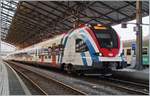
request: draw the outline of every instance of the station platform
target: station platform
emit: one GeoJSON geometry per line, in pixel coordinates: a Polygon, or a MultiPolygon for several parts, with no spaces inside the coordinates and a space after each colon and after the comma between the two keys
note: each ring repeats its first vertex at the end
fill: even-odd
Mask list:
{"type": "Polygon", "coordinates": [[[136,80],[138,81],[149,82],[149,68],[143,69],[144,70],[139,70],[128,68],[123,68],[125,69],[120,69],[113,71],[113,75],[115,76],[119,76],[125,78],[136,80]]]}
{"type": "Polygon", "coordinates": [[[0,95],[31,95],[30,92],[19,76],[17,74],[9,65],[1,60],[0,61],[0,95]]]}

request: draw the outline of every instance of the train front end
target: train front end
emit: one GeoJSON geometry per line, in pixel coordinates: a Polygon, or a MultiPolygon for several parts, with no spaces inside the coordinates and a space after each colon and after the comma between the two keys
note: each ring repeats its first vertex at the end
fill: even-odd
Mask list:
{"type": "Polygon", "coordinates": [[[86,25],[89,27],[86,29],[90,34],[91,32],[91,36],[94,42],[93,45],[95,48],[95,52],[96,53],[92,54],[93,60],[93,67],[97,68],[110,69],[118,69],[123,68],[125,64],[124,59],[124,57],[122,53],[122,46],[121,41],[117,33],[111,26],[107,26],[99,24],[94,24],[92,25],[86,25]]]}

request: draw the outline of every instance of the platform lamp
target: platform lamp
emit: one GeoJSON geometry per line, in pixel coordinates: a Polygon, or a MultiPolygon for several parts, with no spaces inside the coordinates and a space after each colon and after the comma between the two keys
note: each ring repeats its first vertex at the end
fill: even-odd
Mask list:
{"type": "MultiPolygon", "coordinates": [[[[122,23],[121,24],[121,28],[127,28],[127,24],[130,24],[137,25],[137,23],[130,23],[124,22],[122,23]]],[[[144,25],[149,26],[150,24],[146,24],[142,23],[141,25],[140,23],[140,26],[144,25]]],[[[138,28],[134,27],[134,31],[137,31],[137,29],[138,28]]]]}

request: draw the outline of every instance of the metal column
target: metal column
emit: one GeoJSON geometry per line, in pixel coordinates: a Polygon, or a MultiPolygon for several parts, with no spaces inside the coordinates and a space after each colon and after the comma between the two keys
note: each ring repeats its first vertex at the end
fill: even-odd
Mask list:
{"type": "Polygon", "coordinates": [[[137,0],[136,3],[136,26],[137,30],[136,37],[136,64],[135,68],[139,70],[143,69],[142,60],[143,62],[142,57],[142,1],[141,0],[137,0]]]}
{"type": "MultiPolygon", "coordinates": [[[[1,42],[2,44],[1,39],[1,34],[2,28],[1,30],[2,22],[2,17],[1,13],[2,9],[0,5],[0,61],[1,59],[1,42]]],[[[0,0],[0,4],[2,1],[0,0]]]]}

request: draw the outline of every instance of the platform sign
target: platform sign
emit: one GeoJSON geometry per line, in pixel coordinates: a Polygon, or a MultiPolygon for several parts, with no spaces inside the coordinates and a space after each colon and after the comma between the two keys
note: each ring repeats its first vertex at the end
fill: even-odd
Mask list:
{"type": "Polygon", "coordinates": [[[133,51],[134,50],[136,49],[136,44],[134,43],[133,42],[131,46],[133,51]]]}

